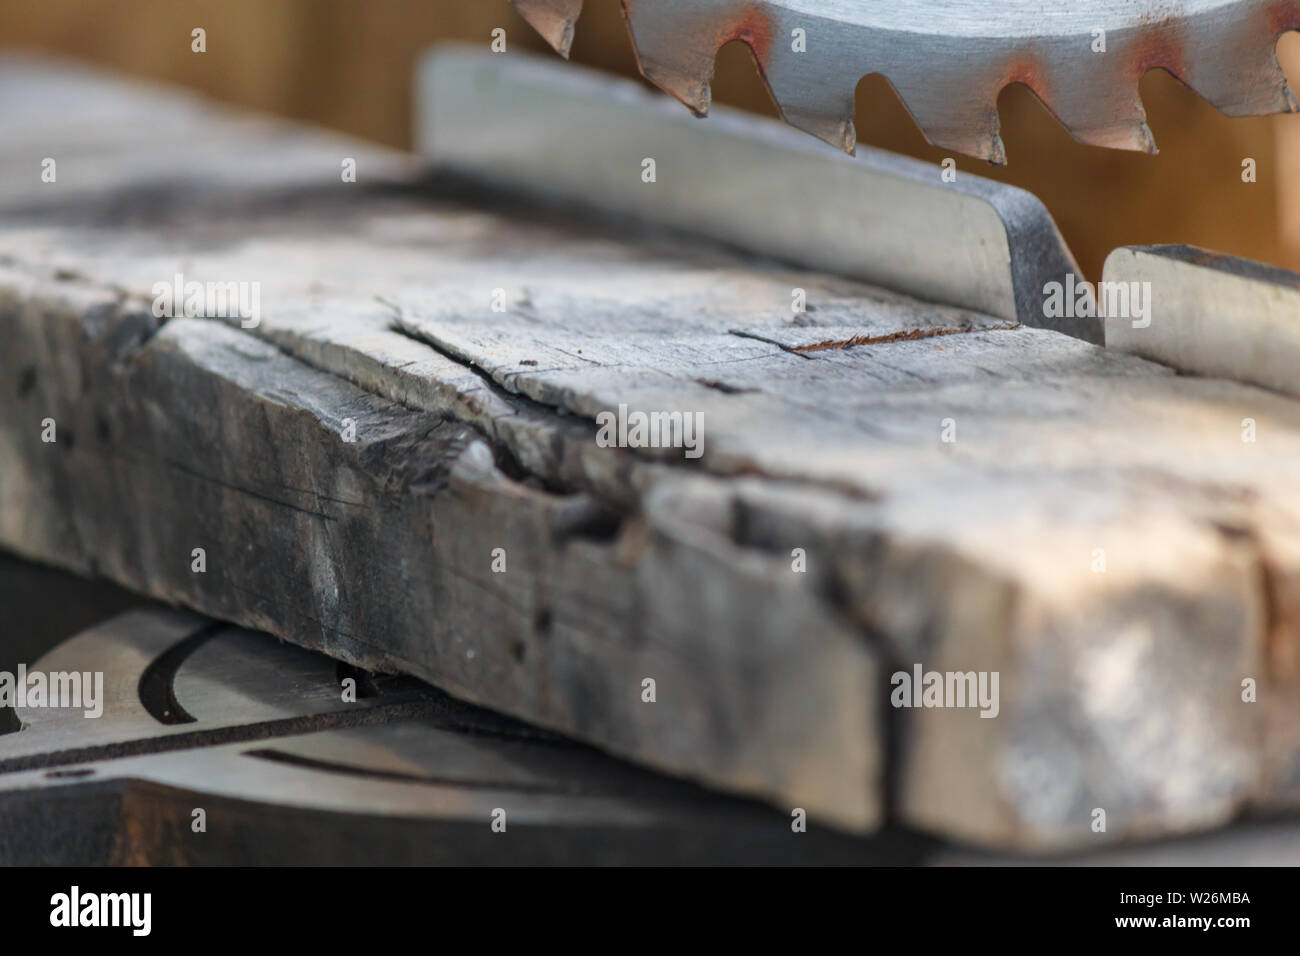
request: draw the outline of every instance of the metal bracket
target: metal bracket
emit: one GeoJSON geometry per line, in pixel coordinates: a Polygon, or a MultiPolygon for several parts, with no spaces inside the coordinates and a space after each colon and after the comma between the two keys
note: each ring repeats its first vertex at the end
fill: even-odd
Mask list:
{"type": "Polygon", "coordinates": [[[1103,293],[1097,297],[1103,308],[1110,297],[1107,287],[1130,298],[1135,292],[1151,304],[1150,314],[1134,319],[1127,310],[1105,316],[1106,346],[1148,358],[1186,372],[1263,386],[1296,395],[1300,393],[1300,275],[1286,270],[1185,245],[1162,245],[1142,247],[1122,247],[1109,254],[1103,270],[1103,293]]]}
{"type": "Polygon", "coordinates": [[[872,283],[936,303],[956,306],[1102,343],[1102,322],[1095,318],[1048,318],[1043,309],[1044,286],[1080,272],[1044,205],[1029,192],[962,172],[946,183],[939,167],[879,150],[861,148],[856,157],[832,152],[779,123],[720,108],[703,124],[635,83],[517,53],[499,54],[453,47],[430,53],[418,73],[417,122],[419,149],[439,168],[486,183],[684,231],[779,260],[872,283]]]}

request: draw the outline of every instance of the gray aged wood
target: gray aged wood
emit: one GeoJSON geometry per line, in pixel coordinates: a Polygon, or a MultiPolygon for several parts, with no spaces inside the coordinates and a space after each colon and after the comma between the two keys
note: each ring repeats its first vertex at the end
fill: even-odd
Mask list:
{"type": "Polygon", "coordinates": [[[86,364],[64,380],[57,365],[6,366],[4,380],[17,383],[34,367],[37,385],[25,405],[35,430],[6,430],[3,536],[19,553],[59,561],[380,670],[412,670],[472,700],[490,703],[662,766],[771,796],[790,789],[812,808],[862,824],[875,820],[876,737],[871,658],[862,641],[777,562],[712,536],[629,522],[625,533],[606,541],[605,513],[581,493],[555,494],[509,479],[468,426],[396,404],[301,364],[237,330],[204,320],[174,319],[140,346],[147,329],[104,302],[86,311],[26,300],[36,325],[7,329],[23,363],[44,348],[86,364]],[[80,342],[87,314],[99,317],[104,337],[94,345],[80,342]],[[61,423],[57,443],[41,443],[38,423],[47,416],[61,423]],[[642,680],[657,681],[658,702],[642,703],[642,680]],[[206,573],[191,571],[195,547],[205,548],[206,573]],[[507,573],[491,571],[496,548],[504,549],[507,573]],[[357,442],[342,441],[345,418],[355,421],[357,442]],[[772,742],[788,738],[800,746],[772,749],[772,742]]]}
{"type": "Polygon", "coordinates": [[[68,95],[35,118],[0,114],[15,139],[0,145],[0,323],[8,347],[0,353],[0,542],[21,554],[73,568],[374,668],[406,670],[456,694],[652,765],[861,830],[879,824],[887,786],[899,820],[975,843],[1025,849],[1074,848],[1213,827],[1248,809],[1300,803],[1300,603],[1300,423],[1293,400],[1236,382],[1178,377],[1160,366],[1067,337],[840,279],[754,260],[667,234],[510,207],[460,181],[421,182],[401,158],[289,128],[283,154],[270,136],[185,99],[115,86],[112,125],[78,109],[73,75],[8,61],[32,95],[68,95]],[[150,315],[152,285],[179,272],[194,280],[261,282],[261,324],[150,315]],[[975,709],[890,709],[891,674],[924,670],[1000,672],[999,716],[984,720],[975,709]],[[596,415],[618,408],[702,414],[705,453],[598,447],[596,415]],[[145,132],[171,115],[195,135],[170,139],[163,168],[145,132]],[[40,156],[60,155],[58,184],[40,182],[40,156]],[[358,183],[340,182],[342,158],[358,159],[358,183]],[[44,417],[58,420],[58,443],[40,442],[44,417]],[[191,573],[192,548],[207,548],[207,573],[191,573]],[[1258,703],[1242,702],[1243,679],[1258,681],[1258,703]],[[657,702],[641,701],[645,677],[656,679],[657,702]],[[1094,808],[1107,810],[1106,833],[1092,831],[1094,808]],[[491,571],[496,547],[506,549],[507,572],[491,571]],[[812,308],[792,313],[796,287],[812,308]]]}

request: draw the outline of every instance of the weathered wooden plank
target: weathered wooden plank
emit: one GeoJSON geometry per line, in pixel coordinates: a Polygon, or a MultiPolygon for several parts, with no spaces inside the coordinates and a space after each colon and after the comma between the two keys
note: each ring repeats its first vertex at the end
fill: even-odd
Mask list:
{"type": "Polygon", "coordinates": [[[86,311],[35,298],[2,309],[12,349],[3,378],[13,383],[36,369],[30,394],[9,408],[15,428],[6,427],[0,535],[18,552],[105,575],[137,589],[275,633],[374,669],[416,672],[457,693],[572,732],[666,768],[772,796],[785,775],[803,805],[853,826],[876,820],[877,749],[870,654],[850,628],[836,621],[780,562],[712,536],[667,534],[631,521],[623,535],[604,541],[603,511],[582,494],[552,494],[509,479],[469,427],[384,400],[301,364],[237,330],[204,320],[173,319],[148,339],[150,317],[118,312],[110,299],[86,311]],[[77,357],[73,370],[30,361],[42,352],[77,357]],[[57,442],[41,442],[40,422],[48,416],[61,424],[57,442]],[[82,342],[90,315],[99,323],[99,343],[82,342]],[[659,688],[655,704],[641,700],[647,677],[659,688]],[[204,548],[205,572],[194,573],[192,549],[204,548]],[[343,441],[346,418],[355,422],[357,441],[343,441]],[[735,573],[734,591],[718,575],[725,564],[735,573]],[[776,740],[804,742],[773,752],[776,740]]]}
{"type": "MultiPolygon", "coordinates": [[[[411,670],[454,692],[664,768],[816,811],[827,820],[861,828],[878,819],[883,709],[894,670],[997,671],[1002,677],[998,717],[964,708],[888,711],[899,744],[888,769],[902,819],[976,842],[1040,849],[1211,827],[1250,806],[1289,807],[1300,795],[1295,605],[1300,529],[1292,488],[1300,468],[1300,429],[1292,400],[1238,383],[1180,377],[1143,360],[827,276],[760,263],[664,234],[630,234],[498,205],[457,183],[321,184],[321,158],[281,165],[273,189],[196,177],[151,191],[122,164],[117,200],[86,204],[33,181],[0,230],[0,316],[11,339],[0,378],[25,394],[1,407],[0,541],[24,553],[77,567],[364,664],[411,670]],[[193,278],[262,281],[263,317],[257,328],[179,318],[157,327],[147,312],[152,285],[180,271],[193,278]],[[702,414],[705,453],[599,447],[595,417],[619,406],[702,414]],[[189,549],[205,535],[224,557],[203,580],[189,572],[189,549]],[[39,444],[40,418],[51,413],[76,436],[74,449],[39,444]],[[659,703],[641,704],[639,681],[659,674],[659,703]],[[492,574],[490,550],[506,547],[509,572],[492,574]],[[1258,704],[1242,702],[1242,679],[1259,682],[1258,704]],[[357,443],[340,441],[343,418],[356,421],[357,443]],[[1107,810],[1107,833],[1092,832],[1093,809],[1107,810]],[[813,310],[790,311],[799,287],[813,310]]],[[[237,163],[240,141],[203,145],[237,163]]],[[[29,168],[0,147],[0,166],[29,168]]]]}

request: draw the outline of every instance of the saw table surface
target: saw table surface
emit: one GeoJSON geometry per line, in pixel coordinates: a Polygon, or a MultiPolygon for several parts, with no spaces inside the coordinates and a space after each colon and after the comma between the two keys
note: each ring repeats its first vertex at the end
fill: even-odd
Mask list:
{"type": "Polygon", "coordinates": [[[458,696],[656,768],[862,833],[891,817],[930,833],[1004,850],[1088,849],[1123,840],[1213,829],[1246,812],[1281,813],[1300,804],[1300,404],[1284,395],[1222,379],[1194,378],[1060,334],[745,255],[678,234],[526,203],[422,168],[412,157],[69,67],[9,56],[0,67],[0,328],[0,542],[5,548],[375,669],[416,675],[458,696]],[[997,718],[969,709],[890,708],[891,673],[924,669],[1001,673],[997,718]],[[600,447],[596,416],[620,406],[701,415],[704,453],[695,461],[675,449],[600,447]],[[155,316],[152,304],[176,279],[256,288],[260,319],[155,316]]]}

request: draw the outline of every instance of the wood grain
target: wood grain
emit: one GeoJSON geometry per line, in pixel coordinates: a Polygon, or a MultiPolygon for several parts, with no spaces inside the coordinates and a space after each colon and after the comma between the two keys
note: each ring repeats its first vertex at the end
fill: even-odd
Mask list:
{"type": "MultiPolygon", "coordinates": [[[[118,120],[99,126],[72,105],[37,120],[6,116],[0,250],[0,379],[12,395],[0,407],[0,542],[22,554],[78,569],[365,665],[409,671],[464,697],[658,767],[859,829],[877,826],[887,805],[904,822],[976,843],[1040,850],[1213,828],[1248,808],[1295,806],[1300,759],[1294,604],[1300,569],[1300,424],[1294,400],[1235,382],[1190,378],[1047,331],[989,328],[988,317],[943,314],[963,330],[937,338],[905,334],[934,321],[934,307],[880,289],[760,262],[681,238],[501,205],[462,182],[422,180],[400,157],[287,128],[266,130],[183,101],[117,88],[118,120]],[[198,280],[261,281],[264,319],[255,330],[200,317],[158,321],[149,312],[151,285],[180,271],[198,280]],[[694,463],[669,450],[599,448],[593,416],[619,405],[703,414],[706,454],[694,463]],[[996,720],[969,709],[888,709],[892,671],[999,671],[1002,691],[996,720]],[[62,129],[63,154],[92,181],[39,182],[39,142],[62,129]],[[155,156],[148,125],[169,110],[207,132],[155,156]],[[807,288],[813,312],[790,315],[791,287],[807,288]],[[360,182],[339,182],[339,156],[358,158],[360,182]],[[208,547],[208,573],[190,572],[190,549],[208,547]],[[45,416],[58,419],[59,442],[39,441],[45,416]],[[1260,682],[1259,704],[1242,703],[1244,677],[1260,682]],[[658,702],[641,702],[642,679],[657,679],[658,702]],[[507,549],[508,572],[490,570],[494,547],[507,549]],[[1108,811],[1106,833],[1091,830],[1096,807],[1108,811]],[[1241,441],[1245,417],[1256,421],[1257,443],[1241,441]],[[356,422],[357,442],[341,441],[344,418],[356,422]]],[[[37,95],[76,80],[11,61],[37,95]]]]}

